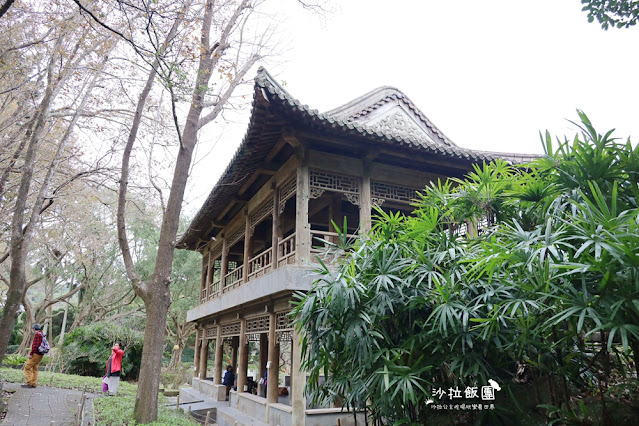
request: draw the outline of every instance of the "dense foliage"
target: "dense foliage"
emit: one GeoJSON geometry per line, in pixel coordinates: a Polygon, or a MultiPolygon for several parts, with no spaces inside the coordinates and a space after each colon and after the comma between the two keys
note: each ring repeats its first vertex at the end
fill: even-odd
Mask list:
{"type": "Polygon", "coordinates": [[[299,329],[303,331],[303,365],[309,372],[308,390],[311,400],[364,408],[378,424],[433,423],[437,417],[449,416],[491,424],[520,424],[541,421],[536,416],[610,423],[614,417],[629,418],[638,387],[632,366],[639,361],[639,149],[596,132],[586,116],[580,112],[584,134],[560,143],[556,151],[548,133],[544,139],[546,155],[520,169],[499,161],[476,168],[463,179],[430,185],[418,196],[413,214],[407,217],[381,210],[369,238],[351,243],[343,240],[333,248],[345,256],[336,267],[325,266],[311,293],[301,296],[295,312],[299,329]],[[500,384],[494,410],[435,411],[436,404],[477,401],[450,399],[449,389],[489,385],[491,379],[500,384]],[[435,392],[442,387],[444,395],[435,392]]]}
{"type": "Polygon", "coordinates": [[[639,18],[639,2],[632,0],[580,0],[583,5],[582,10],[587,12],[589,22],[592,22],[596,19],[603,29],[606,30],[611,27],[614,28],[627,28],[636,25],[639,18]]]}
{"type": "Polygon", "coordinates": [[[105,322],[97,323],[83,327],[79,327],[66,336],[60,359],[66,360],[63,367],[65,371],[75,374],[102,377],[105,373],[106,363],[112,351],[111,349],[115,342],[121,342],[124,346],[125,351],[122,361],[122,367],[123,379],[128,380],[137,378],[139,374],[143,341],[143,333],[137,329],[125,326],[121,320],[118,324],[105,322]]]}

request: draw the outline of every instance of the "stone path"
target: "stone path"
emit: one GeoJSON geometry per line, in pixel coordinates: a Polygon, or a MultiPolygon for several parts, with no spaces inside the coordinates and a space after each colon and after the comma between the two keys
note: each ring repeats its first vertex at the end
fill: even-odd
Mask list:
{"type": "MultiPolygon", "coordinates": [[[[20,384],[10,383],[4,383],[4,391],[15,391],[9,400],[7,407],[8,413],[1,425],[32,425],[36,426],[53,425],[74,425],[75,415],[81,400],[82,392],[78,391],[39,386],[35,388],[22,388],[20,384]]],[[[93,424],[92,415],[92,399],[95,395],[87,393],[85,405],[85,418],[84,425],[93,424]]]]}

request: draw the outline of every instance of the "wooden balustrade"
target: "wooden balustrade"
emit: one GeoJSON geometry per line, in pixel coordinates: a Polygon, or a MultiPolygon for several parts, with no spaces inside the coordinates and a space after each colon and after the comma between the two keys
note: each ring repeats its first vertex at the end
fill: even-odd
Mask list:
{"type": "Polygon", "coordinates": [[[287,237],[278,242],[278,254],[277,263],[278,267],[289,264],[295,264],[295,232],[287,237]]]}
{"type": "Polygon", "coordinates": [[[206,287],[203,289],[201,289],[200,302],[201,303],[205,303],[207,300],[207,289],[206,287]]]}
{"type": "Polygon", "coordinates": [[[219,296],[220,288],[220,280],[217,281],[209,284],[208,291],[208,300],[210,300],[215,297],[219,296]]]}
{"type": "Polygon", "coordinates": [[[240,264],[237,268],[227,274],[224,278],[224,285],[222,291],[226,292],[241,285],[243,280],[243,268],[240,264]]]}
{"type": "MultiPolygon", "coordinates": [[[[325,250],[328,246],[327,242],[330,243],[336,243],[339,241],[340,235],[339,233],[326,231],[310,230],[311,238],[311,253],[319,253],[325,250]]],[[[358,235],[354,234],[346,234],[347,239],[354,239],[358,238],[358,235]]]]}
{"type": "Polygon", "coordinates": [[[272,256],[273,252],[271,248],[269,248],[249,260],[248,277],[248,281],[263,275],[269,272],[272,268],[272,256]]]}

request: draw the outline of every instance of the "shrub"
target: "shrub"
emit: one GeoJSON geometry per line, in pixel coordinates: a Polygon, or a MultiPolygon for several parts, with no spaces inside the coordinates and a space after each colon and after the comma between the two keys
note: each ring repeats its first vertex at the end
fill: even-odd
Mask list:
{"type": "Polygon", "coordinates": [[[163,367],[161,373],[160,381],[165,388],[170,389],[177,389],[182,385],[186,383],[190,383],[193,375],[193,369],[187,365],[182,364],[175,370],[170,370],[166,367],[163,367]]]}
{"type": "Polygon", "coordinates": [[[21,366],[25,364],[28,358],[19,354],[9,354],[7,355],[6,355],[3,361],[3,365],[8,366],[21,366]]]}
{"type": "Polygon", "coordinates": [[[13,354],[17,353],[20,347],[20,345],[18,344],[12,344],[7,346],[6,354],[13,354]]]}
{"type": "Polygon", "coordinates": [[[139,374],[143,341],[143,332],[114,323],[96,323],[85,327],[79,327],[65,337],[64,344],[61,350],[61,356],[67,360],[66,369],[70,373],[100,377],[104,375],[107,360],[111,353],[111,349],[114,343],[120,341],[125,346],[125,350],[122,362],[122,372],[123,378],[136,379],[139,374]]]}

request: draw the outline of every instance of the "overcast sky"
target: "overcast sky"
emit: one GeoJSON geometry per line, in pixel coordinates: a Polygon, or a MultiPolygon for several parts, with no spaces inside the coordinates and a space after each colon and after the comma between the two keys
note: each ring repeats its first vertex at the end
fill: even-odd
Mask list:
{"type": "MultiPolygon", "coordinates": [[[[335,10],[322,20],[300,8],[294,0],[272,0],[282,21],[280,30],[290,42],[283,63],[268,68],[294,97],[314,109],[325,111],[345,103],[379,86],[390,85],[400,89],[457,145],[475,149],[530,153],[540,153],[539,131],[549,130],[552,134],[573,136],[577,130],[567,120],[577,120],[576,108],[584,110],[601,133],[616,127],[615,135],[624,139],[630,136],[636,145],[639,134],[639,28],[603,31],[596,23],[589,24],[578,0],[494,1],[455,0],[334,0],[335,10]]],[[[186,210],[193,213],[199,208],[237,148],[246,130],[249,111],[248,107],[236,125],[227,128],[212,150],[210,141],[203,151],[210,152],[194,169],[186,210]]],[[[214,140],[212,133],[203,135],[203,139],[214,140]]]]}

